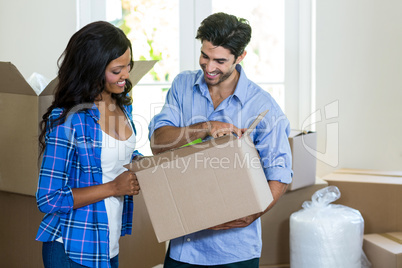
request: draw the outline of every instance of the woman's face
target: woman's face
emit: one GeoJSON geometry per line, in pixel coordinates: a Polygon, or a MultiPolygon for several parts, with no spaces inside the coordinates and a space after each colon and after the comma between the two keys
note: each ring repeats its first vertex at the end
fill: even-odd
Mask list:
{"type": "Polygon", "coordinates": [[[120,93],[124,92],[126,81],[129,77],[131,57],[131,52],[129,47],[124,54],[118,58],[110,62],[107,66],[105,72],[105,79],[106,81],[104,91],[108,93],[120,94],[120,93]]]}

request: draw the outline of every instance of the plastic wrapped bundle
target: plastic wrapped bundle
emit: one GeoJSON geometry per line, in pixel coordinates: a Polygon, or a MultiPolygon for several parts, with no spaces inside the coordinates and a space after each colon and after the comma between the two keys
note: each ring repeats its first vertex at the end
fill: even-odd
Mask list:
{"type": "Polygon", "coordinates": [[[292,268],[310,268],[314,267],[337,268],[345,267],[350,268],[358,268],[365,267],[363,258],[364,254],[362,250],[364,227],[364,221],[359,211],[342,205],[329,204],[339,198],[340,194],[339,189],[335,186],[330,186],[317,191],[312,197],[312,201],[303,202],[302,209],[292,214],[290,218],[290,263],[292,268]]]}

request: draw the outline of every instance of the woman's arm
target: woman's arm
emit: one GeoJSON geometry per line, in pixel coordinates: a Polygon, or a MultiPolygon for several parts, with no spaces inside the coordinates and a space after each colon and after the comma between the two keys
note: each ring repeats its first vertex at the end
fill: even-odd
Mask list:
{"type": "Polygon", "coordinates": [[[113,196],[133,195],[137,195],[140,189],[138,181],[136,176],[134,172],[130,171],[126,171],[121,174],[114,180],[110,182],[103,184],[92,186],[80,188],[73,188],[72,190],[74,202],[73,209],[75,209],[94,203],[98,202],[106,198],[113,196]]]}

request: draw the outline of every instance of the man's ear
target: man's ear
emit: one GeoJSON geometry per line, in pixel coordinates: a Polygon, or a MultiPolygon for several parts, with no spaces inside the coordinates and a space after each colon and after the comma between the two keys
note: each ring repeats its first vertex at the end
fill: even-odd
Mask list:
{"type": "Polygon", "coordinates": [[[247,53],[247,52],[245,49],[242,54],[237,58],[236,63],[237,64],[239,64],[245,57],[247,53]]]}

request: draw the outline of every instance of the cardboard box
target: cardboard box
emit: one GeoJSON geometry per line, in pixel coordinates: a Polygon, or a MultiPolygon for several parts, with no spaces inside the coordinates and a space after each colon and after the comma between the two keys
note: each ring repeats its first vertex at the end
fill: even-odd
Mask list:
{"type": "Polygon", "coordinates": [[[289,143],[291,148],[292,154],[292,160],[293,178],[292,183],[288,186],[288,191],[294,190],[308,186],[314,185],[316,176],[316,158],[317,136],[315,132],[304,132],[296,130],[291,130],[289,137],[289,143]]]}
{"type": "Polygon", "coordinates": [[[267,111],[258,117],[240,139],[230,135],[162,153],[139,161],[135,161],[125,167],[136,172],[155,233],[159,242],[165,241],[214,226],[249,215],[264,211],[273,200],[265,175],[261,166],[259,155],[249,135],[258,123],[265,115],[267,111]]]}
{"type": "MultiPolygon", "coordinates": [[[[0,208],[2,219],[0,222],[0,255],[2,262],[2,267],[18,267],[43,268],[42,253],[42,243],[35,240],[38,229],[44,215],[37,209],[35,197],[0,191],[0,208]]],[[[132,235],[127,235],[120,238],[120,243],[119,262],[121,267],[132,267],[134,263],[136,267],[152,267],[164,261],[165,253],[165,245],[160,243],[156,240],[146,208],[141,194],[134,196],[135,209],[132,235]]]]}
{"type": "Polygon", "coordinates": [[[289,265],[290,261],[290,246],[289,242],[290,238],[290,234],[289,219],[291,214],[302,209],[302,205],[305,201],[309,201],[314,193],[319,190],[328,186],[327,182],[317,177],[314,185],[307,186],[293,191],[286,192],[272,208],[265,214],[261,217],[262,231],[262,240],[263,244],[260,261],[260,266],[265,267],[275,266],[282,267],[279,265],[289,265]]]}
{"type": "Polygon", "coordinates": [[[401,207],[402,201],[402,176],[401,172],[355,169],[341,169],[322,177],[327,181],[329,185],[334,185],[338,187],[341,193],[341,198],[334,203],[341,204],[359,210],[363,217],[365,222],[365,233],[384,233],[389,232],[402,231],[402,211],[401,207]]]}
{"type": "MultiPolygon", "coordinates": [[[[30,195],[35,195],[38,179],[40,161],[38,161],[39,151],[38,141],[39,129],[39,123],[43,115],[51,104],[53,100],[53,91],[57,84],[57,79],[54,79],[38,96],[35,91],[27,82],[15,66],[9,62],[0,62],[0,120],[1,124],[0,139],[0,147],[2,151],[0,155],[0,190],[4,191],[30,195]]],[[[130,74],[130,78],[134,85],[152,68],[156,61],[135,61],[133,69],[130,74]]]]}
{"type": "Polygon", "coordinates": [[[51,104],[53,97],[53,90],[57,82],[54,80],[37,96],[33,88],[27,82],[13,64],[9,62],[0,62],[0,120],[1,124],[0,139],[0,147],[3,151],[0,155],[0,190],[29,195],[34,195],[36,190],[38,178],[38,155],[39,149],[38,145],[39,123],[40,118],[46,109],[51,104]]]}
{"type": "Polygon", "coordinates": [[[402,268],[402,232],[390,232],[392,233],[374,234],[368,234],[364,235],[363,245],[363,249],[368,259],[371,263],[373,268],[402,268]]]}

